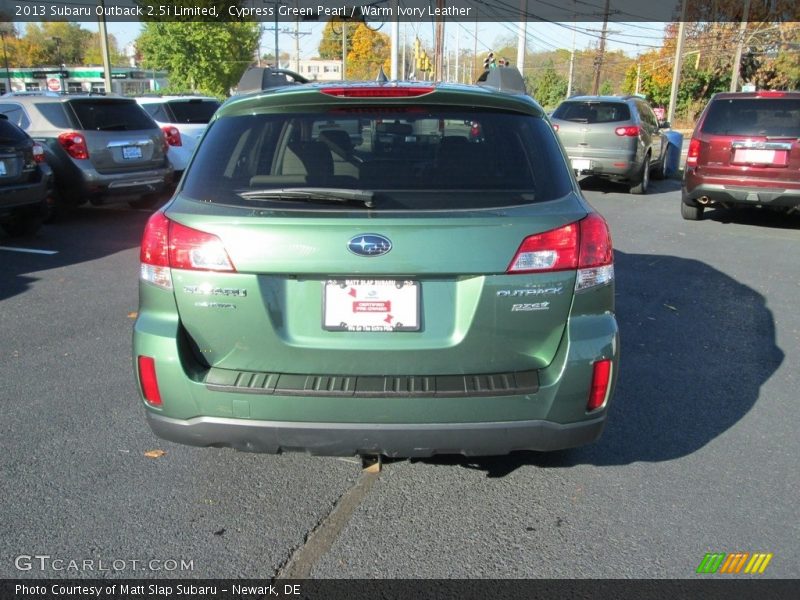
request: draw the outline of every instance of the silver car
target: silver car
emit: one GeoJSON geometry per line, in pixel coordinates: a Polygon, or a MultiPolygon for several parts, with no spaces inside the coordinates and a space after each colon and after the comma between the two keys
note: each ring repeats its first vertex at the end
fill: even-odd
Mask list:
{"type": "Polygon", "coordinates": [[[644,100],[636,96],[582,96],[571,98],[561,103],[551,116],[551,121],[565,148],[577,176],[592,175],[628,184],[631,194],[645,194],[651,177],[665,178],[668,142],[662,131],[670,126],[668,122],[659,122],[652,109],[644,100]]]}
{"type": "Polygon", "coordinates": [[[53,95],[9,94],[0,97],[0,112],[44,147],[47,162],[52,168],[55,179],[54,210],[62,210],[87,202],[101,204],[111,201],[126,201],[137,207],[155,204],[172,180],[174,170],[167,159],[167,142],[164,134],[150,116],[132,99],[110,96],[88,95],[53,95]]]}

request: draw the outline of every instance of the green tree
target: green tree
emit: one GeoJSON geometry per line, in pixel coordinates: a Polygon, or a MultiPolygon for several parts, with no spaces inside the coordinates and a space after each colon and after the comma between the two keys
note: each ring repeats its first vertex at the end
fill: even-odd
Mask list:
{"type": "Polygon", "coordinates": [[[163,69],[169,71],[170,87],[191,89],[220,97],[228,95],[231,88],[236,85],[247,67],[251,65],[260,40],[261,28],[256,22],[146,22],[136,43],[144,68],[163,69]]]}
{"type": "Polygon", "coordinates": [[[41,24],[27,23],[25,33],[20,42],[16,59],[23,65],[33,66],[42,65],[57,65],[61,64],[74,65],[82,65],[86,50],[91,46],[92,33],[84,29],[77,23],[57,22],[45,22],[41,24]]]}
{"type": "Polygon", "coordinates": [[[548,61],[544,66],[544,70],[534,75],[525,77],[529,93],[544,107],[548,108],[552,108],[556,106],[565,98],[569,81],[556,70],[552,61],[548,61]]]}

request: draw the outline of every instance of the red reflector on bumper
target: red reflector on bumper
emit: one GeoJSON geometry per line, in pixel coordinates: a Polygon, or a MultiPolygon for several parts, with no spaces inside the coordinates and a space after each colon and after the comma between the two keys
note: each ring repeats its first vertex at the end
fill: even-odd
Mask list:
{"type": "Polygon", "coordinates": [[[607,395],[611,372],[611,360],[607,359],[603,359],[594,363],[593,370],[592,381],[587,404],[587,411],[592,411],[601,407],[604,403],[607,395]]]}
{"type": "Polygon", "coordinates": [[[161,406],[162,402],[160,394],[156,375],[154,359],[152,357],[138,356],[138,364],[139,376],[143,395],[146,401],[153,406],[161,406]]]}

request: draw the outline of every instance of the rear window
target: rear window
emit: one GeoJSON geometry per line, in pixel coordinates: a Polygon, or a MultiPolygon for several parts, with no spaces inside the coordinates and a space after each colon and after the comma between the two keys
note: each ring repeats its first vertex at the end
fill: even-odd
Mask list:
{"type": "Polygon", "coordinates": [[[191,99],[189,100],[168,101],[168,106],[173,115],[172,123],[195,124],[207,124],[220,105],[218,101],[208,100],[191,99]]]}
{"type": "Polygon", "coordinates": [[[712,101],[710,105],[702,126],[702,131],[708,134],[719,135],[766,136],[800,138],[800,99],[786,98],[748,98],[746,99],[721,99],[712,101]]]}
{"type": "Polygon", "coordinates": [[[139,106],[135,101],[115,100],[73,100],[69,102],[76,116],[81,129],[101,131],[132,131],[156,128],[155,123],[139,106]]]}
{"type": "Polygon", "coordinates": [[[581,123],[607,123],[625,121],[629,121],[631,118],[630,110],[627,104],[620,102],[567,101],[561,104],[552,115],[553,118],[563,120],[581,123]]]}
{"type": "Polygon", "coordinates": [[[302,187],[373,191],[375,210],[487,208],[549,200],[566,195],[572,189],[570,175],[552,129],[541,118],[509,113],[467,111],[417,107],[407,109],[385,108],[357,108],[310,114],[262,114],[225,117],[212,123],[186,175],[182,192],[187,196],[204,201],[251,205],[267,203],[285,207],[291,203],[241,198],[240,193],[302,187]]]}

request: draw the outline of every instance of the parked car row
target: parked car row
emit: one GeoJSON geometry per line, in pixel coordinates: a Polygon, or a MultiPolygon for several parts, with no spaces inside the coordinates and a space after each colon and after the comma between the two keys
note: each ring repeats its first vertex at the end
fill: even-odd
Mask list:
{"type": "MultiPolygon", "coordinates": [[[[3,212],[4,227],[8,232],[29,233],[35,230],[34,224],[48,214],[58,214],[87,202],[97,205],[113,202],[127,202],[135,207],[150,207],[174,188],[174,174],[183,172],[199,137],[219,104],[216,99],[200,97],[151,97],[135,99],[105,95],[64,95],[48,93],[12,93],[0,97],[0,115],[7,130],[21,131],[37,151],[35,162],[43,173],[43,190],[37,197],[45,213],[34,218],[32,209],[25,209],[27,227],[21,227],[21,209],[3,212]]],[[[26,164],[23,159],[12,159],[10,145],[4,151],[0,173],[0,185],[16,183],[15,177],[28,178],[28,171],[15,169],[15,161],[26,164]]],[[[12,204],[3,191],[3,206],[12,204]]]]}

